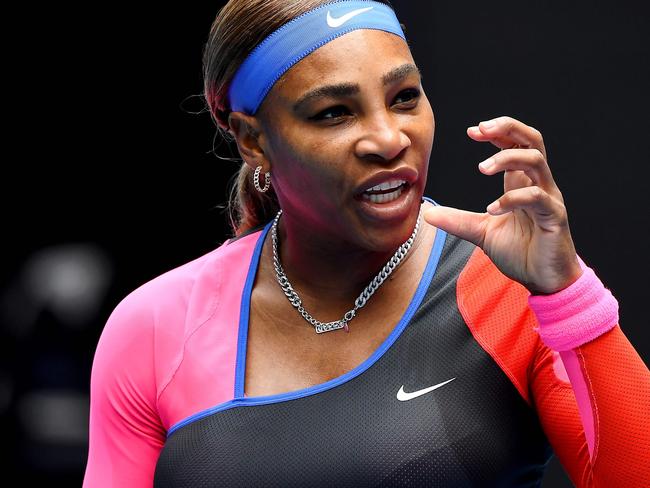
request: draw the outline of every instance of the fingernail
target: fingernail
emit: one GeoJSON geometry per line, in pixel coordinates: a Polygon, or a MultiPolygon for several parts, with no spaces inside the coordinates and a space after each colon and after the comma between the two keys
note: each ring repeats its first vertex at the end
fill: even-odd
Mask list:
{"type": "Polygon", "coordinates": [[[488,169],[495,163],[494,158],[491,157],[487,159],[480,163],[479,162],[479,167],[483,169],[488,169]]]}
{"type": "Polygon", "coordinates": [[[483,128],[489,129],[495,126],[495,122],[492,120],[488,120],[490,121],[484,121],[479,124],[483,124],[483,128]]]}

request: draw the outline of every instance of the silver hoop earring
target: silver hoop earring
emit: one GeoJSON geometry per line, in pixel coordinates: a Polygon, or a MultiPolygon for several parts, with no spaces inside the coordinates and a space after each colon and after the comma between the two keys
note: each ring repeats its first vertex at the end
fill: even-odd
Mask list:
{"type": "Polygon", "coordinates": [[[256,189],[260,192],[264,193],[268,190],[270,186],[271,178],[270,171],[265,174],[265,184],[264,188],[261,187],[259,181],[259,176],[262,170],[262,166],[257,166],[254,173],[253,178],[254,185],[256,189]]]}

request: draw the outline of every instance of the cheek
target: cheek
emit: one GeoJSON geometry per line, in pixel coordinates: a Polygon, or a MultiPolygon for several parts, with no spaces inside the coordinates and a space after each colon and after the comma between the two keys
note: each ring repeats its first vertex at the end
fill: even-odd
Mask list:
{"type": "Polygon", "coordinates": [[[424,95],[422,102],[424,102],[423,111],[423,116],[426,120],[427,131],[432,141],[434,136],[435,130],[435,119],[433,111],[428,98],[424,95]]]}
{"type": "Polygon", "coordinates": [[[341,159],[332,153],[332,143],[324,138],[296,137],[291,134],[281,134],[270,157],[273,170],[276,180],[276,187],[286,198],[301,197],[307,196],[311,199],[318,199],[320,195],[331,195],[339,185],[341,169],[336,166],[335,162],[341,159]]]}
{"type": "Polygon", "coordinates": [[[279,150],[277,156],[280,164],[290,166],[295,170],[297,175],[314,178],[323,178],[330,181],[341,169],[338,163],[346,159],[345,152],[348,142],[339,137],[333,137],[320,131],[313,131],[308,128],[302,128],[279,134],[275,145],[279,150]]]}
{"type": "Polygon", "coordinates": [[[435,122],[431,110],[425,110],[418,115],[417,120],[413,120],[408,134],[411,138],[412,146],[412,151],[417,154],[417,159],[426,159],[427,163],[432,150],[435,128],[435,122]]]}

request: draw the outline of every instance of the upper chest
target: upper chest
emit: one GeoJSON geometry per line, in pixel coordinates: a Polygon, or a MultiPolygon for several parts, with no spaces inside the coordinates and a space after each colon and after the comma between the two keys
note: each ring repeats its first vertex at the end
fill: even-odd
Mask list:
{"type": "Polygon", "coordinates": [[[392,314],[381,317],[367,317],[363,320],[354,319],[349,325],[349,334],[342,329],[320,334],[316,333],[314,327],[302,318],[297,311],[290,309],[283,320],[274,319],[257,307],[252,307],[249,328],[245,361],[245,396],[262,396],[292,391],[320,384],[342,375],[353,369],[370,357],[386,339],[400,318],[392,314]]]}
{"type": "MultiPolygon", "coordinates": [[[[347,373],[368,359],[386,340],[404,315],[419,284],[422,271],[426,265],[426,255],[418,254],[403,268],[398,269],[370,298],[349,325],[349,333],[342,329],[318,334],[313,326],[303,318],[284,295],[273,274],[266,270],[260,270],[260,277],[252,291],[245,361],[245,395],[250,397],[288,392],[320,384],[347,373]]],[[[321,306],[314,314],[315,319],[325,322],[341,319],[347,310],[344,303],[330,310],[321,306]]],[[[354,299],[350,299],[349,309],[354,307],[354,299]]]]}
{"type": "MultiPolygon", "coordinates": [[[[474,340],[456,305],[456,288],[446,269],[442,269],[415,294],[404,316],[392,315],[400,324],[389,332],[389,340],[363,364],[336,380],[294,394],[242,399],[238,389],[233,400],[218,405],[172,433],[158,461],[158,480],[168,480],[167,484],[157,482],[155,486],[358,486],[527,486],[537,482],[549,454],[535,414],[491,356],[474,340]],[[400,398],[399,391],[408,392],[409,399],[400,398]]],[[[266,308],[251,304],[250,330],[248,355],[239,349],[237,367],[248,358],[246,393],[256,396],[255,381],[263,385],[273,379],[276,392],[285,392],[316,385],[326,379],[315,367],[305,370],[303,364],[324,356],[321,366],[337,361],[342,364],[352,357],[343,342],[338,349],[321,347],[323,341],[279,341],[283,329],[290,338],[298,333],[279,324],[274,334],[255,333],[255,320],[265,319],[266,308]]],[[[296,324],[333,347],[335,334],[316,335],[289,304],[289,309],[299,320],[296,324]]],[[[362,314],[355,330],[353,320],[350,335],[366,329],[362,314]]],[[[391,311],[377,307],[376,324],[391,311]]],[[[347,341],[356,352],[362,350],[361,342],[347,341]]]]}

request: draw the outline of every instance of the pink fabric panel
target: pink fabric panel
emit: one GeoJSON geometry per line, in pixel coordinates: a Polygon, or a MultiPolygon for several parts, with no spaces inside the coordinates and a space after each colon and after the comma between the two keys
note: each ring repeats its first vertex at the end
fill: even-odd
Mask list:
{"type": "Polygon", "coordinates": [[[593,411],[593,406],[590,397],[589,391],[576,350],[568,350],[559,352],[576,399],[589,450],[590,456],[593,460],[593,455],[595,439],[595,435],[593,411]]]}
{"type": "Polygon", "coordinates": [[[190,301],[185,326],[186,335],[178,366],[172,373],[159,398],[161,416],[166,429],[194,414],[233,399],[241,298],[254,248],[261,232],[257,232],[242,238],[230,245],[223,248],[208,261],[197,277],[190,301]]]}
{"type": "Polygon", "coordinates": [[[137,291],[119,304],[108,319],[97,348],[93,364],[91,383],[91,400],[88,462],[84,479],[84,487],[140,487],[152,485],[154,467],[165,439],[165,432],[160,424],[156,410],[156,387],[153,364],[153,319],[149,310],[137,306],[141,295],[137,291]]]}
{"type": "Polygon", "coordinates": [[[561,381],[566,383],[570,383],[570,380],[568,376],[562,360],[559,353],[556,351],[552,351],[553,363],[553,367],[554,373],[556,378],[561,381]]]}

